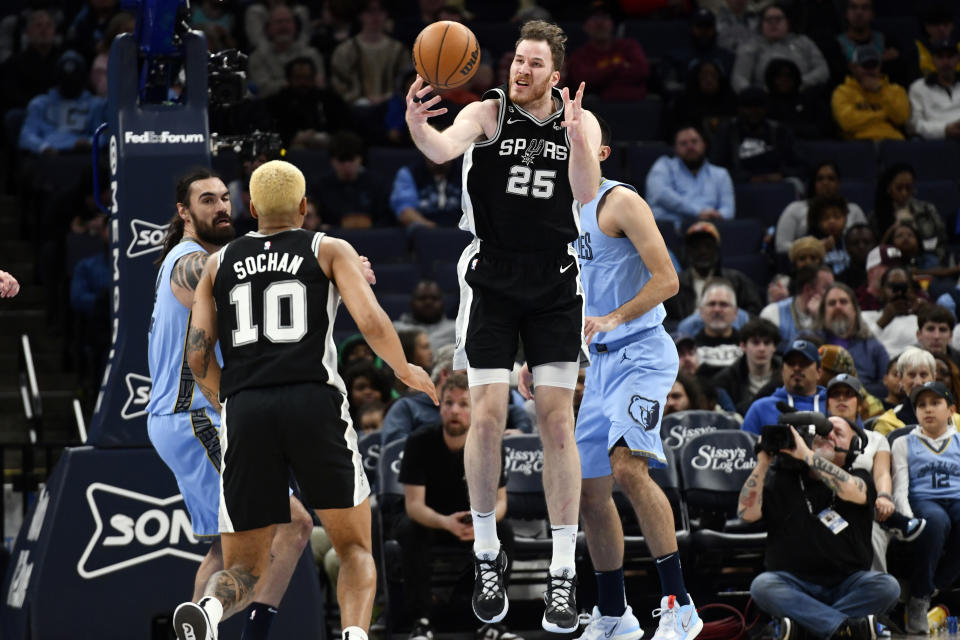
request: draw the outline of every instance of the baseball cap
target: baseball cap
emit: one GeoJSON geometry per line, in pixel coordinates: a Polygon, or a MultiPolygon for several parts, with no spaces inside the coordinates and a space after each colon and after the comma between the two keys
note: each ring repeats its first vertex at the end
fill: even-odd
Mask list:
{"type": "Polygon", "coordinates": [[[910,395],[911,403],[915,405],[920,394],[924,392],[931,392],[946,400],[948,404],[954,404],[953,396],[949,389],[942,382],[934,381],[929,381],[921,385],[913,388],[910,395]]]}
{"type": "Polygon", "coordinates": [[[689,334],[681,332],[675,332],[670,335],[673,339],[676,346],[679,347],[684,343],[695,344],[695,338],[689,334]]]}
{"type": "Polygon", "coordinates": [[[690,238],[695,235],[700,234],[707,234],[713,237],[719,245],[721,241],[720,234],[716,226],[709,222],[703,221],[699,221],[690,226],[685,233],[686,238],[690,238]]]}
{"type": "Polygon", "coordinates": [[[716,26],[716,19],[714,13],[708,9],[704,8],[701,8],[694,13],[691,18],[691,23],[696,26],[716,26]]]}
{"type": "Polygon", "coordinates": [[[857,374],[854,361],[851,354],[842,346],[830,344],[825,344],[818,348],[821,359],[821,366],[828,371],[838,374],[848,374],[855,377],[857,374]]]}
{"type": "Polygon", "coordinates": [[[878,49],[872,45],[861,45],[854,50],[851,61],[855,64],[863,66],[872,63],[878,63],[882,60],[878,49]]]}
{"type": "Polygon", "coordinates": [[[789,349],[784,353],[784,360],[793,353],[800,353],[809,360],[816,363],[819,367],[821,363],[821,359],[816,346],[812,343],[806,340],[794,340],[790,345],[789,349]]]}
{"type": "Polygon", "coordinates": [[[86,61],[84,57],[75,50],[66,50],[57,60],[56,66],[59,71],[66,74],[82,73],[86,73],[86,61]]]}
{"type": "Polygon", "coordinates": [[[853,390],[859,398],[863,398],[864,394],[864,390],[862,384],[855,376],[846,373],[842,373],[829,380],[826,389],[828,397],[832,388],[839,386],[846,386],[853,390]]]}
{"type": "Polygon", "coordinates": [[[879,265],[889,266],[895,264],[899,264],[902,255],[899,249],[891,245],[880,245],[875,247],[868,253],[865,266],[867,271],[879,265]]]}

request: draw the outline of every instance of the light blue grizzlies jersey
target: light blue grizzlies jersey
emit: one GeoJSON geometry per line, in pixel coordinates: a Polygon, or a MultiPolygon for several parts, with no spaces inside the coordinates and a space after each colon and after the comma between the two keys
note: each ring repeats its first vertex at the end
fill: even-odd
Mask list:
{"type": "MultiPolygon", "coordinates": [[[[184,241],[175,246],[162,262],[155,286],[154,305],[148,335],[148,358],[152,387],[150,400],[147,406],[147,412],[156,416],[212,407],[195,383],[186,359],[186,339],[191,313],[173,294],[170,284],[171,272],[177,260],[185,255],[198,251],[207,253],[201,245],[193,241],[184,241]]],[[[219,343],[216,347],[217,360],[222,364],[219,343]]]]}
{"type": "MultiPolygon", "coordinates": [[[[616,181],[603,179],[596,197],[580,209],[580,238],[573,244],[578,253],[581,271],[581,280],[586,294],[585,311],[586,316],[603,316],[621,306],[635,296],[652,276],[628,237],[614,238],[603,233],[598,226],[597,207],[609,190],[619,186],[636,191],[631,185],[616,181]]],[[[662,324],[666,314],[663,304],[659,304],[642,316],[620,325],[612,331],[597,334],[593,340],[597,343],[609,343],[618,342],[633,335],[662,324]]]]}

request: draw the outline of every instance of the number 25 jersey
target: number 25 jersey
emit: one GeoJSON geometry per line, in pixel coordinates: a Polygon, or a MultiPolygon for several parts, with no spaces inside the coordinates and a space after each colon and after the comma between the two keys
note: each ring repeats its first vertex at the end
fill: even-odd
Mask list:
{"type": "Polygon", "coordinates": [[[560,91],[552,87],[551,94],[559,108],[544,120],[540,120],[521,107],[511,103],[504,86],[484,92],[483,99],[500,99],[497,128],[493,138],[473,143],[463,155],[463,216],[460,222],[460,228],[471,232],[483,242],[504,251],[566,251],[564,246],[578,238],[578,203],[574,200],[568,173],[570,147],[565,128],[561,126],[563,111],[560,91]]]}
{"type": "Polygon", "coordinates": [[[297,229],[267,235],[251,232],[234,240],[221,249],[213,291],[217,309],[218,336],[224,363],[220,389],[221,400],[243,389],[309,382],[327,383],[345,393],[344,386],[337,372],[337,354],[332,335],[335,316],[340,297],[335,285],[322,271],[316,257],[319,244],[325,234],[297,229]]]}

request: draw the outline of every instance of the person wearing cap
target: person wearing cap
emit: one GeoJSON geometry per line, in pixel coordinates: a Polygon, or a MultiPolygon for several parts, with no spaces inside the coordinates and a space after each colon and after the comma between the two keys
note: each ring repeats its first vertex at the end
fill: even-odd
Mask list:
{"type": "MultiPolygon", "coordinates": [[[[861,46],[872,46],[878,51],[884,64],[890,67],[903,68],[899,45],[887,35],[876,30],[873,25],[875,14],[873,0],[846,0],[845,17],[846,29],[836,37],[837,56],[830,59],[832,69],[840,72],[835,74],[837,82],[841,82],[848,69],[856,49],[861,46]]],[[[903,74],[896,74],[898,78],[903,74]]]]}
{"type": "Polygon", "coordinates": [[[883,308],[879,310],[862,311],[861,315],[872,333],[882,344],[891,357],[900,353],[906,348],[916,343],[919,328],[917,314],[930,304],[920,293],[918,285],[905,267],[896,266],[887,270],[881,282],[883,308]]]}
{"type": "Polygon", "coordinates": [[[958,79],[957,66],[960,61],[960,52],[956,41],[952,38],[931,43],[930,52],[935,71],[913,82],[909,89],[911,112],[909,132],[926,139],[939,139],[960,137],[960,79],[958,79]]]}
{"type": "Polygon", "coordinates": [[[889,245],[879,245],[871,249],[867,255],[865,265],[867,282],[856,290],[858,301],[863,312],[883,309],[883,300],[882,281],[888,269],[902,264],[902,255],[898,248],[889,245]]]}
{"type": "Polygon", "coordinates": [[[844,284],[835,282],[826,288],[817,313],[816,329],[826,344],[843,346],[851,355],[861,380],[868,385],[877,384],[881,382],[889,360],[889,355],[883,345],[874,337],[863,318],[854,291],[844,284]]]}
{"type": "Polygon", "coordinates": [[[910,399],[916,411],[915,425],[906,435],[895,440],[891,447],[893,470],[893,496],[897,510],[909,515],[926,519],[927,525],[917,540],[916,552],[908,587],[909,597],[906,607],[906,633],[926,634],[928,630],[927,612],[930,607],[930,598],[935,589],[948,590],[960,576],[960,439],[956,427],[955,400],[946,386],[933,380],[911,389],[910,399]]]}
{"type": "MultiPolygon", "coordinates": [[[[846,349],[837,345],[824,344],[818,348],[821,358],[821,369],[820,384],[824,386],[835,377],[842,374],[846,374],[859,379],[857,370],[852,357],[846,349]]],[[[879,398],[873,395],[864,388],[859,405],[859,416],[861,420],[866,420],[882,414],[887,408],[879,398]]]]}
{"type": "MultiPolygon", "coordinates": [[[[933,44],[951,39],[954,35],[955,19],[953,6],[943,2],[931,2],[919,17],[922,27],[922,36],[914,41],[915,46],[913,64],[914,64],[913,77],[924,77],[935,72],[936,68],[931,50],[933,44]]],[[[960,72],[960,63],[958,63],[956,71],[960,72]]]]}
{"type": "Polygon", "coordinates": [[[806,266],[798,269],[796,275],[790,280],[790,297],[768,305],[760,312],[760,317],[768,320],[778,327],[784,343],[792,342],[802,331],[814,331],[817,314],[824,292],[834,281],[833,271],[827,266],[806,266]]]}
{"type": "Polygon", "coordinates": [[[583,30],[587,37],[587,42],[570,53],[567,59],[567,85],[576,86],[585,81],[587,96],[595,96],[601,100],[618,102],[643,100],[647,93],[647,80],[650,74],[650,68],[642,46],[636,39],[616,37],[616,26],[610,6],[601,0],[592,3],[587,17],[583,24],[583,30]]]}
{"type": "Polygon", "coordinates": [[[754,401],[744,418],[742,429],[756,434],[760,433],[763,425],[776,424],[781,412],[777,407],[777,402],[785,402],[798,411],[810,411],[826,413],[826,397],[825,388],[819,384],[821,361],[817,348],[813,343],[806,340],[793,340],[784,356],[781,371],[783,386],[777,388],[772,395],[754,401]]]}
{"type": "Polygon", "coordinates": [[[843,84],[834,90],[831,100],[833,115],[845,139],[864,140],[904,139],[903,128],[910,115],[910,105],[906,92],[902,86],[890,82],[881,72],[881,55],[873,45],[863,45],[854,51],[850,65],[850,72],[843,84]]]}
{"type": "MultiPolygon", "coordinates": [[[[687,229],[684,239],[688,262],[688,266],[679,275],[679,292],[665,302],[668,319],[685,321],[688,316],[698,315],[699,302],[704,286],[708,280],[719,277],[732,284],[742,315],[738,315],[735,325],[740,326],[749,318],[749,314],[757,314],[762,306],[754,283],[743,272],[720,267],[720,254],[721,236],[715,225],[708,222],[696,222],[687,229]]],[[[694,335],[703,327],[695,322],[692,326],[679,329],[694,335]]]]}
{"type": "Polygon", "coordinates": [[[91,148],[93,132],[105,119],[106,102],[86,89],[87,77],[87,62],[76,52],[71,50],[63,53],[57,61],[57,85],[45,93],[34,97],[27,106],[27,112],[19,138],[19,148],[35,154],[53,154],[75,151],[86,152],[91,148]]]}
{"type": "Polygon", "coordinates": [[[646,181],[646,198],[657,220],[672,221],[678,229],[682,224],[703,220],[733,219],[735,210],[733,183],[727,170],[712,164],[707,160],[705,139],[698,126],[691,124],[681,124],[674,136],[674,156],[663,156],[657,159],[649,171],[646,181]]]}
{"type": "Polygon", "coordinates": [[[758,318],[749,321],[739,331],[740,348],[743,354],[737,361],[716,373],[712,380],[712,384],[725,390],[732,400],[739,414],[744,415],[759,391],[779,373],[781,361],[775,352],[777,346],[781,341],[781,336],[777,327],[767,320],[758,318]]]}
{"type": "Polygon", "coordinates": [[[908,347],[896,358],[897,364],[897,372],[900,378],[899,386],[903,399],[901,403],[881,414],[875,423],[873,429],[882,435],[886,435],[895,430],[906,425],[915,424],[917,420],[910,397],[913,388],[936,379],[936,363],[934,357],[928,351],[915,347],[908,347]]]}

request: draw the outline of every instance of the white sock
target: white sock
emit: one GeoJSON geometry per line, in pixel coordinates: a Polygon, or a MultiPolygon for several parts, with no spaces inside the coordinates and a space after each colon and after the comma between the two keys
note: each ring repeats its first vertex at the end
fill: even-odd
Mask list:
{"type": "Polygon", "coordinates": [[[350,626],[342,630],[342,640],[368,640],[367,633],[359,627],[355,626],[350,626]]]}
{"type": "Polygon", "coordinates": [[[500,542],[497,533],[496,527],[495,510],[485,513],[481,513],[471,508],[472,521],[475,539],[473,546],[474,554],[479,557],[483,554],[486,559],[491,560],[496,558],[500,549],[500,542]]]}
{"type": "Polygon", "coordinates": [[[552,558],[549,572],[553,575],[560,575],[564,570],[568,570],[568,576],[575,575],[575,554],[578,524],[569,525],[551,525],[553,545],[552,558]]]}
{"type": "Polygon", "coordinates": [[[210,596],[206,596],[199,601],[197,604],[205,610],[212,626],[217,627],[223,616],[223,608],[222,604],[217,598],[210,596]]]}

